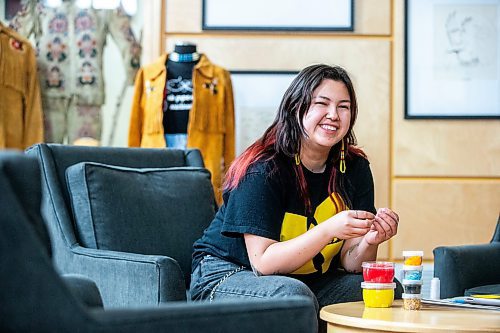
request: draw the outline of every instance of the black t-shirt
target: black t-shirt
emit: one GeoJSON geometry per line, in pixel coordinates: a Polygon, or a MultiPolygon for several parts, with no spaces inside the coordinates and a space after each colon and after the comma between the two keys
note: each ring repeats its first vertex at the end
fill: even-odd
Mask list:
{"type": "MultiPolygon", "coordinates": [[[[253,165],[236,188],[223,194],[224,202],[211,224],[205,231],[203,236],[194,243],[193,270],[206,253],[246,267],[250,267],[243,234],[248,233],[280,241],[284,241],[296,237],[336,214],[337,210],[328,193],[329,171],[322,173],[313,173],[302,166],[308,187],[313,215],[307,217],[306,209],[296,182],[293,169],[293,159],[275,160],[266,162],[258,162],[253,165]]],[[[344,201],[349,209],[364,210],[375,213],[373,181],[369,163],[366,159],[357,156],[347,162],[347,172],[342,175],[347,197],[344,201]]],[[[306,277],[325,273],[338,264],[339,256],[343,241],[335,238],[312,260],[291,274],[306,277]]],[[[341,200],[338,195],[332,195],[337,200],[341,200]]],[[[330,169],[328,164],[326,170],[330,169]]]]}
{"type": "Polygon", "coordinates": [[[193,101],[193,93],[192,74],[194,66],[198,62],[176,62],[167,60],[167,80],[165,88],[165,100],[163,104],[163,125],[165,134],[186,134],[189,118],[189,111],[191,110],[193,101]]]}

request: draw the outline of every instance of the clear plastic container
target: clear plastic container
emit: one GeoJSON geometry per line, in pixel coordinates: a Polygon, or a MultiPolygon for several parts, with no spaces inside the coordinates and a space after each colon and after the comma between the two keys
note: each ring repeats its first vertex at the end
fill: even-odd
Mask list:
{"type": "Polygon", "coordinates": [[[420,310],[421,306],[421,302],[422,296],[421,294],[408,294],[404,293],[402,294],[403,302],[403,308],[406,310],[420,310]]]}
{"type": "Polygon", "coordinates": [[[391,307],[394,299],[394,290],[396,287],[396,283],[376,283],[362,282],[361,286],[363,289],[363,297],[364,303],[366,307],[379,308],[386,308],[391,307]]]}
{"type": "Polygon", "coordinates": [[[383,283],[389,283],[393,282],[393,280],[395,273],[395,265],[393,262],[377,261],[371,261],[362,263],[363,273],[364,282],[383,283]]]}
{"type": "Polygon", "coordinates": [[[409,294],[421,294],[421,293],[423,282],[422,280],[403,280],[402,282],[404,290],[404,293],[409,294]]]}
{"type": "Polygon", "coordinates": [[[403,279],[408,280],[421,280],[422,278],[423,265],[417,266],[412,266],[404,265],[402,268],[403,275],[403,279]]]}
{"type": "Polygon", "coordinates": [[[404,265],[414,266],[418,266],[422,265],[423,251],[403,251],[404,263],[404,265]]]}

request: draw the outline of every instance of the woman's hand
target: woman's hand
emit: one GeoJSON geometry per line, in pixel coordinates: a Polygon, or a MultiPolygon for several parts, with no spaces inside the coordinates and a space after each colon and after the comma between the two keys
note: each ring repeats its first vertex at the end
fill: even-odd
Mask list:
{"type": "Polygon", "coordinates": [[[344,240],[363,236],[370,231],[375,220],[375,215],[370,212],[359,210],[347,210],[339,213],[330,218],[328,222],[330,231],[332,236],[344,240]]]}
{"type": "Polygon", "coordinates": [[[399,216],[394,212],[388,208],[379,208],[375,217],[375,219],[369,230],[364,237],[364,240],[370,245],[377,245],[389,239],[397,234],[398,225],[399,221],[399,216]]]}

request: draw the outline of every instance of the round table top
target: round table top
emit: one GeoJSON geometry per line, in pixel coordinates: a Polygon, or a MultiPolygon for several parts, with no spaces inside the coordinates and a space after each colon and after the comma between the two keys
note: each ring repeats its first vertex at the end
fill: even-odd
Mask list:
{"type": "Polygon", "coordinates": [[[395,332],[447,332],[451,331],[458,332],[500,332],[500,312],[493,310],[471,309],[426,304],[422,304],[422,308],[417,311],[404,310],[402,306],[402,300],[395,300],[391,308],[371,308],[365,307],[363,302],[356,302],[336,304],[323,307],[320,312],[320,318],[331,324],[364,329],[373,329],[390,331],[395,332]]]}

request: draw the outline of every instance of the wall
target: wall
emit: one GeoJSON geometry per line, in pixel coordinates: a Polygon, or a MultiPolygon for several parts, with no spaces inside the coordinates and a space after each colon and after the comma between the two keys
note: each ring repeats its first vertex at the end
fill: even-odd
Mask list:
{"type": "Polygon", "coordinates": [[[399,212],[402,222],[399,235],[393,241],[393,253],[397,254],[408,248],[419,248],[424,250],[427,258],[432,258],[432,249],[439,245],[478,243],[489,242],[499,215],[500,203],[500,120],[405,120],[403,116],[404,112],[404,1],[395,0],[394,3],[393,94],[391,149],[391,180],[392,206],[399,212]]]}
{"type": "Polygon", "coordinates": [[[299,70],[308,64],[322,62],[341,65],[351,73],[358,95],[360,112],[355,131],[360,145],[370,157],[376,188],[376,207],[391,207],[398,212],[401,218],[399,233],[393,240],[381,247],[378,255],[382,258],[399,259],[403,249],[424,249],[426,258],[432,258],[432,249],[437,245],[488,242],[499,214],[500,198],[500,121],[464,120],[457,121],[435,120],[404,120],[404,0],[355,0],[355,31],[351,33],[309,32],[227,32],[201,31],[202,0],[150,0],[145,3],[145,12],[153,13],[161,7],[162,16],[148,16],[148,27],[152,32],[150,40],[143,44],[151,61],[161,53],[171,51],[177,41],[191,41],[214,62],[230,70],[299,70]]]}

